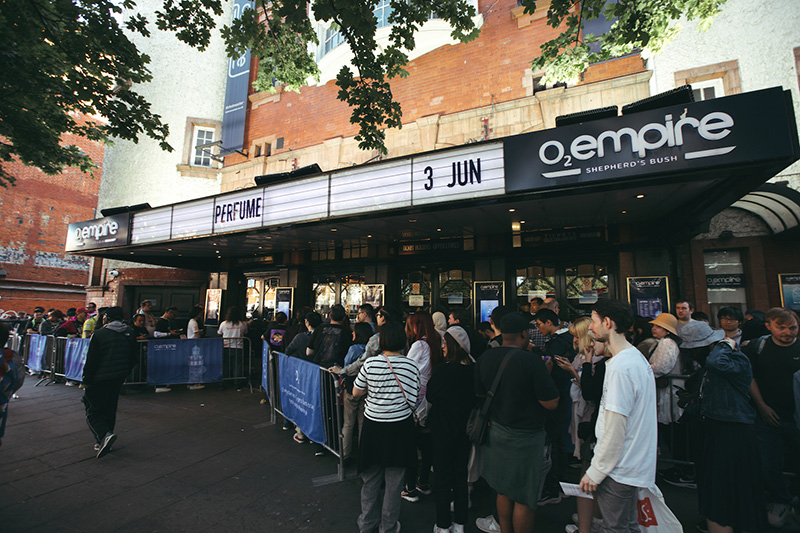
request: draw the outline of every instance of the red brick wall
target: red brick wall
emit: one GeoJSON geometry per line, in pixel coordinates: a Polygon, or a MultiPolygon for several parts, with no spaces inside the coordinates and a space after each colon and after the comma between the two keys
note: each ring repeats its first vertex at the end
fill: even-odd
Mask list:
{"type": "MultiPolygon", "coordinates": [[[[0,267],[6,271],[6,279],[0,279],[0,287],[14,286],[15,289],[0,289],[0,309],[30,311],[37,305],[63,309],[82,306],[86,301],[83,289],[88,279],[88,259],[65,254],[64,247],[69,223],[94,218],[102,168],[96,169],[93,174],[85,174],[74,168],[68,168],[60,175],[48,176],[36,168],[13,163],[3,166],[16,180],[16,185],[0,190],[0,267]],[[35,286],[59,290],[57,292],[22,290],[35,286]]],[[[62,143],[78,145],[98,166],[102,166],[104,147],[101,143],[91,142],[74,135],[65,135],[62,143]]]]}
{"type": "MultiPolygon", "coordinates": [[[[392,80],[394,98],[402,104],[404,123],[410,123],[422,117],[436,114],[445,115],[502,102],[518,99],[526,96],[523,79],[542,43],[556,36],[556,30],[546,25],[544,18],[539,18],[521,28],[512,14],[517,0],[479,1],[479,9],[485,18],[479,39],[469,43],[441,47],[410,62],[406,68],[410,77],[392,80]]],[[[359,129],[350,123],[350,107],[336,99],[338,90],[333,80],[324,85],[302,88],[301,93],[283,92],[278,103],[264,103],[255,109],[249,108],[244,146],[248,146],[252,140],[273,135],[285,138],[283,151],[311,146],[330,138],[354,136],[359,129]]],[[[586,74],[586,82],[594,82],[643,71],[642,59],[637,55],[592,66],[586,74]]],[[[245,160],[243,156],[235,155],[225,159],[228,166],[245,160]]],[[[254,59],[251,77],[255,75],[258,62],[254,59]]]]}

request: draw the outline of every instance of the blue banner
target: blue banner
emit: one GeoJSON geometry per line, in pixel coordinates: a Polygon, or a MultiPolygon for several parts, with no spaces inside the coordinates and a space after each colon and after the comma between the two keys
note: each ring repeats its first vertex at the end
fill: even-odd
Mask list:
{"type": "Polygon", "coordinates": [[[70,380],[78,381],[82,381],[84,365],[86,361],[86,357],[91,339],[75,338],[69,338],[66,343],[64,369],[65,369],[65,377],[70,380]]]}
{"type": "Polygon", "coordinates": [[[47,340],[46,336],[35,334],[31,334],[29,337],[29,352],[27,364],[29,369],[36,372],[40,372],[46,370],[41,366],[45,360],[45,352],[47,340]]]}
{"type": "Polygon", "coordinates": [[[316,365],[298,358],[277,354],[279,358],[279,379],[282,411],[285,417],[295,423],[311,441],[324,444],[324,433],[321,397],[320,368],[316,365]]]}
{"type": "Polygon", "coordinates": [[[222,378],[223,338],[212,338],[209,339],[152,340],[148,342],[147,377],[147,383],[153,385],[194,384],[199,383],[221,382],[222,378]]]}
{"type": "Polygon", "coordinates": [[[267,394],[267,398],[269,398],[269,344],[267,344],[267,341],[261,341],[262,346],[261,349],[261,385],[264,389],[267,394]]]}

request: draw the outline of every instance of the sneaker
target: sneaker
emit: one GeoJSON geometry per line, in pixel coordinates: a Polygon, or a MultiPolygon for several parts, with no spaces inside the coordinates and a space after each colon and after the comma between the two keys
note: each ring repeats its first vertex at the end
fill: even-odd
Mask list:
{"type": "MultiPolygon", "coordinates": [[[[294,429],[294,424],[288,420],[284,420],[284,421],[282,425],[282,430],[286,431],[292,429],[294,429]]],[[[266,401],[263,402],[266,403],[266,401]]]]}
{"type": "Polygon", "coordinates": [[[574,524],[569,524],[565,526],[565,532],[568,533],[580,533],[580,531],[578,525],[574,524]]]}
{"type": "Polygon", "coordinates": [[[419,491],[415,488],[410,490],[403,490],[401,493],[401,497],[405,500],[413,503],[419,501],[420,497],[419,491]]]}
{"type": "Polygon", "coordinates": [[[155,390],[156,393],[160,393],[169,392],[171,391],[171,388],[167,387],[156,387],[155,390]]]}
{"type": "Polygon", "coordinates": [[[664,481],[674,486],[695,489],[697,488],[696,482],[693,475],[688,474],[676,468],[675,468],[664,471],[660,475],[664,481]]]}
{"type": "Polygon", "coordinates": [[[465,526],[462,524],[453,523],[451,526],[450,532],[453,533],[465,533],[465,526]]]}
{"type": "Polygon", "coordinates": [[[188,390],[200,390],[205,388],[205,385],[199,384],[188,385],[188,390]]]}
{"type": "Polygon", "coordinates": [[[773,503],[767,504],[767,517],[770,526],[777,529],[783,528],[787,520],[792,515],[793,511],[792,507],[787,504],[773,503]]]}
{"type": "Polygon", "coordinates": [[[484,518],[480,518],[476,519],[476,527],[480,530],[486,533],[500,533],[501,530],[499,525],[492,514],[484,518]]]}
{"type": "Polygon", "coordinates": [[[434,525],[433,530],[434,533],[451,533],[451,529],[452,525],[450,527],[446,528],[441,528],[436,525],[434,525]]]}
{"type": "Polygon", "coordinates": [[[702,518],[696,523],[695,528],[701,533],[708,533],[708,527],[706,518],[702,518]]]}
{"type": "Polygon", "coordinates": [[[323,456],[324,454],[324,447],[321,445],[317,444],[315,447],[315,456],[323,456]]]}
{"type": "Polygon", "coordinates": [[[75,382],[69,380],[65,382],[65,386],[73,387],[75,386],[75,382]]]}
{"type": "Polygon", "coordinates": [[[111,433],[107,433],[104,438],[102,444],[101,444],[96,456],[98,459],[102,457],[108,453],[111,449],[113,445],[117,438],[115,434],[111,433]]]}
{"type": "Polygon", "coordinates": [[[302,434],[298,433],[295,433],[292,438],[293,438],[294,441],[301,444],[305,442],[305,438],[302,434]]]}
{"type": "Polygon", "coordinates": [[[416,489],[419,492],[423,495],[430,495],[432,492],[431,486],[428,484],[417,484],[416,489]]]}
{"type": "Polygon", "coordinates": [[[543,506],[551,504],[556,504],[561,503],[562,497],[560,492],[552,493],[547,492],[543,491],[541,496],[538,502],[538,506],[543,506]]]}

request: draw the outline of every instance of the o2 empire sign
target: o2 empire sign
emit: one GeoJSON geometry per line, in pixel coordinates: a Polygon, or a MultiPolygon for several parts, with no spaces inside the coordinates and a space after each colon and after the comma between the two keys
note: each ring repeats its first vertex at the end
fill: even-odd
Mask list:
{"type": "Polygon", "coordinates": [[[125,213],[77,223],[73,223],[69,225],[65,250],[71,252],[128,245],[130,241],[129,235],[130,213],[125,213]]]}
{"type": "Polygon", "coordinates": [[[663,173],[731,165],[789,157],[793,154],[791,108],[781,88],[773,88],[760,91],[600,120],[562,127],[509,138],[504,142],[507,192],[551,188],[632,176],[645,176],[663,173]]]}

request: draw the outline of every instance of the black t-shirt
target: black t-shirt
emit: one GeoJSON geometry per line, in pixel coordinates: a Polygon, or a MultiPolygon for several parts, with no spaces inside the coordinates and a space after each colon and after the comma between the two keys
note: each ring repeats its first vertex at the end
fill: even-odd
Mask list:
{"type": "Polygon", "coordinates": [[[157,321],[155,327],[155,331],[161,333],[165,333],[168,335],[165,337],[158,337],[163,338],[173,339],[180,338],[179,335],[171,334],[171,330],[174,329],[172,323],[164,317],[160,317],[157,321]]]}
{"type": "MultiPolygon", "coordinates": [[[[547,356],[552,357],[557,355],[565,357],[571,361],[575,358],[575,351],[573,345],[573,336],[568,332],[558,334],[554,334],[546,341],[544,351],[547,356]]],[[[560,368],[554,360],[551,376],[559,390],[562,398],[569,397],[571,374],[560,368]]]]}
{"type": "Polygon", "coordinates": [[[500,346],[486,351],[478,361],[475,376],[475,393],[480,396],[485,396],[490,389],[504,357],[509,351],[514,350],[505,368],[489,410],[490,419],[508,427],[522,429],[534,429],[543,427],[546,411],[539,402],[552,400],[560,395],[545,366],[544,362],[539,355],[516,348],[500,346]]]}
{"type": "Polygon", "coordinates": [[[324,324],[315,329],[309,341],[308,348],[311,348],[314,352],[310,360],[316,364],[325,367],[336,365],[342,366],[347,352],[351,343],[352,335],[344,326],[337,324],[324,324]]]}
{"type": "Polygon", "coordinates": [[[431,405],[428,415],[427,422],[428,427],[436,434],[443,434],[455,439],[461,439],[466,440],[466,423],[470,412],[476,404],[474,371],[476,365],[465,365],[453,362],[440,364],[434,369],[427,385],[426,399],[431,405]]]}
{"type": "Polygon", "coordinates": [[[800,340],[787,347],[776,345],[770,335],[764,344],[760,354],[758,353],[759,339],[754,339],[746,346],[742,350],[750,359],[752,366],[753,376],[757,383],[762,397],[766,404],[774,410],[782,420],[792,421],[795,409],[793,390],[793,376],[800,368],[800,340]]]}

